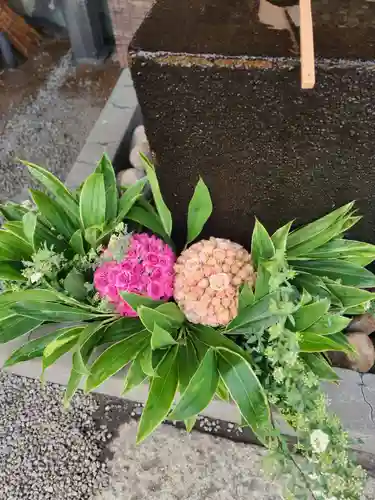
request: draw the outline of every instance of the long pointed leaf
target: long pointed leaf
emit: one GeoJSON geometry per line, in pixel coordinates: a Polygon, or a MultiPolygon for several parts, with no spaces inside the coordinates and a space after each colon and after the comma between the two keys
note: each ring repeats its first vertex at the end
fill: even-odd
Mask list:
{"type": "Polygon", "coordinates": [[[272,429],[271,414],[266,395],[257,377],[251,367],[250,364],[237,354],[228,350],[218,349],[217,353],[218,367],[220,375],[224,382],[233,400],[236,404],[244,421],[253,431],[262,443],[267,443],[272,433],[272,429]]]}
{"type": "Polygon", "coordinates": [[[323,299],[301,307],[293,314],[294,322],[294,329],[297,331],[301,331],[306,330],[315,323],[327,313],[329,309],[330,305],[330,301],[327,299],[323,299]]]}
{"type": "Polygon", "coordinates": [[[167,416],[171,407],[176,393],[178,382],[178,369],[176,360],[178,352],[178,345],[169,350],[158,366],[157,371],[159,376],[152,379],[149,392],[148,398],[144,408],[138,429],[137,438],[137,443],[141,442],[155,430],[167,416]]]}
{"type": "Polygon", "coordinates": [[[187,223],[188,227],[187,236],[187,245],[193,241],[198,237],[207,221],[211,215],[213,207],[211,197],[208,189],[204,181],[200,178],[195,188],[194,194],[189,204],[188,211],[188,219],[187,223]]]}
{"type": "Polygon", "coordinates": [[[218,384],[219,377],[216,364],[215,350],[211,348],[207,350],[206,354],[181,397],[177,405],[168,417],[173,420],[185,420],[197,415],[206,408],[215,395],[218,384]]]}
{"type": "Polygon", "coordinates": [[[345,335],[338,333],[331,335],[327,336],[319,335],[318,334],[306,331],[307,332],[302,332],[301,337],[299,344],[301,352],[316,352],[337,351],[341,351],[347,353],[352,353],[353,349],[347,340],[345,335]]]}
{"type": "Polygon", "coordinates": [[[56,177],[45,169],[35,164],[24,161],[21,162],[27,166],[30,173],[36,180],[46,187],[49,192],[55,197],[58,204],[60,206],[64,209],[69,217],[76,226],[79,227],[79,207],[74,197],[62,182],[56,177]]]}
{"type": "Polygon", "coordinates": [[[136,202],[142,194],[142,193],[147,182],[147,179],[144,178],[139,180],[128,188],[122,196],[119,201],[117,221],[120,222],[125,218],[133,207],[136,202]]]}
{"type": "Polygon", "coordinates": [[[144,330],[141,332],[137,333],[114,344],[105,350],[94,362],[91,367],[91,373],[86,382],[86,392],[89,392],[102,384],[106,380],[123,368],[127,363],[137,356],[138,352],[143,349],[146,340],[149,339],[149,332],[144,330]]]}
{"type": "Polygon", "coordinates": [[[132,207],[130,211],[127,213],[126,218],[140,224],[145,227],[149,229],[155,233],[161,236],[165,241],[170,242],[170,237],[166,233],[162,225],[159,217],[156,213],[147,211],[144,207],[136,205],[132,207]]]}
{"type": "Polygon", "coordinates": [[[69,240],[76,230],[76,227],[64,211],[58,204],[56,201],[48,197],[45,193],[36,190],[30,189],[30,192],[33,200],[37,206],[40,212],[47,221],[51,228],[55,229],[60,234],[69,240]]]}
{"type": "Polygon", "coordinates": [[[328,381],[333,382],[337,382],[341,379],[336,373],[322,354],[316,353],[301,353],[301,357],[303,360],[313,373],[319,377],[319,379],[328,381]]]}
{"type": "Polygon", "coordinates": [[[129,369],[125,378],[123,393],[124,394],[144,382],[147,377],[142,368],[140,360],[142,353],[139,353],[133,361],[129,369]]]}
{"type": "Polygon", "coordinates": [[[36,339],[30,341],[26,343],[19,348],[12,352],[11,356],[7,360],[4,365],[4,367],[12,366],[18,363],[26,361],[37,358],[41,358],[43,356],[43,352],[46,346],[62,333],[59,329],[49,334],[43,335],[36,339]]]}
{"type": "Polygon", "coordinates": [[[80,212],[80,217],[82,225],[86,229],[96,226],[100,226],[104,224],[106,219],[106,195],[104,182],[104,178],[102,174],[93,173],[85,181],[81,191],[79,208],[80,212]]]}
{"type": "Polygon", "coordinates": [[[261,260],[267,260],[272,258],[275,254],[275,248],[271,238],[265,228],[258,219],[256,219],[254,229],[252,235],[251,251],[252,259],[257,270],[259,264],[261,260]]]}
{"type": "Polygon", "coordinates": [[[354,202],[351,202],[341,207],[319,219],[296,230],[291,233],[288,238],[287,245],[288,250],[290,250],[298,245],[299,245],[307,240],[310,240],[318,235],[323,231],[325,231],[331,226],[339,219],[344,216],[348,215],[352,208],[353,208],[354,202]]]}
{"type": "Polygon", "coordinates": [[[55,361],[68,352],[75,346],[78,341],[79,336],[82,330],[82,327],[72,327],[61,331],[59,335],[51,342],[45,347],[43,354],[43,371],[44,371],[55,362],[55,361]]]}
{"type": "Polygon", "coordinates": [[[21,316],[15,314],[9,313],[7,317],[0,318],[0,344],[8,342],[23,335],[28,334],[32,332],[42,324],[42,321],[21,316]]]}
{"type": "Polygon", "coordinates": [[[172,218],[171,214],[162,197],[158,181],[153,164],[150,161],[145,155],[141,153],[141,157],[143,161],[151,188],[156,208],[160,218],[163,227],[167,235],[170,236],[172,231],[172,218]]]}
{"type": "Polygon", "coordinates": [[[98,164],[97,168],[95,172],[102,174],[104,182],[106,203],[106,221],[109,223],[116,219],[117,215],[118,207],[118,193],[115,173],[110,159],[105,152],[98,164]]]}
{"type": "Polygon", "coordinates": [[[298,271],[312,274],[321,277],[325,277],[335,281],[337,280],[344,285],[348,286],[352,286],[360,288],[370,288],[375,287],[375,275],[370,271],[355,264],[339,260],[331,259],[330,260],[290,261],[291,266],[298,271]]]}
{"type": "Polygon", "coordinates": [[[18,314],[29,318],[33,318],[41,321],[58,322],[56,323],[63,322],[73,321],[71,322],[83,321],[102,317],[105,319],[104,315],[92,313],[92,312],[81,309],[75,308],[65,304],[55,303],[47,303],[41,308],[39,302],[34,302],[30,301],[28,302],[19,302],[13,305],[12,306],[12,310],[18,314]]]}
{"type": "Polygon", "coordinates": [[[26,279],[22,274],[20,270],[20,263],[18,262],[6,261],[8,262],[0,262],[0,280],[19,281],[26,281],[26,279]]]}

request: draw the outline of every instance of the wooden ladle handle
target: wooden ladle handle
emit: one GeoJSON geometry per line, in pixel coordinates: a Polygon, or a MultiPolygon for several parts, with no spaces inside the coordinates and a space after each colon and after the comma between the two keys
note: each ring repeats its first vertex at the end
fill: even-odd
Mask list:
{"type": "Polygon", "coordinates": [[[301,68],[301,85],[302,89],[310,89],[314,87],[315,83],[315,70],[314,51],[313,28],[311,4],[311,0],[300,0],[300,46],[301,68]]]}

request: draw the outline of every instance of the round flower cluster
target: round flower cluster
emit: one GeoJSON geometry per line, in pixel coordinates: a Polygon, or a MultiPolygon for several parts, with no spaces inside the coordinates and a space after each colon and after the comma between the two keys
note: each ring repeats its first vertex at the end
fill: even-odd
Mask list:
{"type": "Polygon", "coordinates": [[[145,295],[155,300],[168,299],[173,295],[173,287],[175,255],[171,248],[160,239],[145,233],[131,235],[129,244],[123,258],[120,262],[113,260],[105,262],[97,268],[94,274],[94,285],[100,296],[106,299],[115,306],[116,310],[123,316],[137,316],[137,314],[120,295],[120,291],[124,291],[141,295],[145,295]]]}
{"type": "Polygon", "coordinates": [[[203,240],[192,245],[180,255],[174,268],[175,272],[174,298],[188,319],[193,323],[213,326],[226,325],[238,314],[238,303],[239,287],[246,282],[253,288],[256,277],[250,254],[240,245],[229,240],[213,237],[208,240],[203,240]]]}

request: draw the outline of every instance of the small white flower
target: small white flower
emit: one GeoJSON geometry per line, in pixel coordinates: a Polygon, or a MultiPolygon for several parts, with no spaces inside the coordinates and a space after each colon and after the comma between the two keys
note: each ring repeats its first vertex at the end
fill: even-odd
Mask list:
{"type": "Polygon", "coordinates": [[[31,284],[32,283],[38,283],[43,276],[44,275],[40,272],[34,272],[30,277],[31,284]]]}
{"type": "Polygon", "coordinates": [[[319,429],[315,429],[311,434],[310,437],[310,441],[314,452],[318,453],[322,453],[326,450],[330,440],[328,435],[319,429]]]}

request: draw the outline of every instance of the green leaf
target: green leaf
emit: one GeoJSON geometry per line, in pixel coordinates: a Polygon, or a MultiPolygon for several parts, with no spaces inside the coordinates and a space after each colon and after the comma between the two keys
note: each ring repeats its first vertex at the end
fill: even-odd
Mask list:
{"type": "Polygon", "coordinates": [[[77,308],[64,304],[48,302],[41,307],[39,302],[33,301],[24,301],[22,302],[18,302],[11,306],[13,311],[22,316],[42,321],[58,322],[79,321],[84,321],[97,318],[101,316],[101,314],[96,314],[83,309],[77,308]]]}
{"type": "Polygon", "coordinates": [[[304,257],[309,260],[314,259],[342,259],[358,264],[357,258],[362,262],[360,265],[365,266],[371,263],[375,258],[375,245],[363,242],[343,239],[336,239],[314,250],[304,257]]]}
{"type": "Polygon", "coordinates": [[[76,230],[75,226],[68,216],[55,200],[48,197],[45,193],[36,190],[30,189],[30,192],[33,200],[37,206],[40,212],[47,221],[49,225],[68,240],[70,239],[76,230]]]}
{"type": "Polygon", "coordinates": [[[138,318],[134,318],[122,317],[124,318],[117,319],[108,326],[103,333],[101,340],[101,344],[105,344],[115,342],[117,342],[144,330],[144,328],[142,324],[138,318]]]}
{"type": "Polygon", "coordinates": [[[164,314],[156,309],[152,309],[145,306],[141,306],[137,309],[139,317],[143,324],[150,333],[153,333],[156,324],[167,331],[167,332],[171,332],[179,326],[175,322],[173,318],[164,314]]]}
{"type": "Polygon", "coordinates": [[[147,345],[140,355],[140,364],[143,371],[146,375],[150,377],[154,377],[157,376],[156,370],[155,370],[154,366],[157,366],[158,363],[155,364],[154,359],[154,353],[151,348],[151,345],[147,345]]]}
{"type": "Polygon", "coordinates": [[[215,350],[211,348],[207,350],[206,354],[181,397],[177,405],[168,417],[173,420],[185,420],[195,416],[205,409],[213,398],[217,389],[219,376],[216,365],[215,350]]]}
{"type": "Polygon", "coordinates": [[[293,329],[296,331],[301,331],[306,330],[315,323],[327,313],[329,309],[330,305],[330,301],[327,299],[323,299],[301,307],[293,314],[294,321],[294,325],[293,329]]]}
{"type": "Polygon", "coordinates": [[[344,334],[338,333],[331,335],[326,336],[307,331],[301,333],[301,338],[299,344],[301,352],[314,352],[337,351],[341,351],[347,353],[353,352],[353,348],[348,342],[344,334]]]}
{"type": "Polygon", "coordinates": [[[1,293],[0,296],[0,308],[6,305],[8,306],[20,301],[28,301],[30,300],[44,302],[53,302],[57,300],[57,297],[55,293],[49,290],[38,289],[32,290],[26,290],[14,292],[10,291],[1,293]]]}
{"type": "Polygon", "coordinates": [[[222,400],[226,402],[230,402],[230,396],[228,391],[222,379],[219,377],[218,385],[216,393],[218,397],[222,400]]]}
{"type": "Polygon", "coordinates": [[[242,287],[240,292],[239,299],[239,313],[243,311],[246,307],[251,306],[255,301],[255,297],[252,288],[247,284],[249,283],[245,283],[242,287]]]}
{"type": "MultiPolygon", "coordinates": [[[[184,393],[192,378],[198,368],[200,363],[198,354],[192,341],[190,337],[186,335],[185,344],[181,344],[179,348],[178,359],[178,369],[179,385],[179,389],[180,395],[184,393]]],[[[196,421],[196,417],[192,417],[184,421],[185,425],[188,432],[191,432],[194,426],[196,421]]],[[[205,352],[207,352],[207,348],[205,345],[205,352]]]]}
{"type": "Polygon", "coordinates": [[[16,222],[8,222],[4,223],[2,227],[8,232],[12,234],[23,241],[27,246],[32,247],[32,246],[26,237],[24,231],[23,223],[19,221],[14,221],[16,222]]]}
{"type": "Polygon", "coordinates": [[[293,280],[293,283],[296,288],[301,291],[306,290],[311,296],[315,297],[330,298],[331,294],[326,287],[323,280],[317,276],[307,273],[299,272],[293,280]]]}
{"type": "Polygon", "coordinates": [[[261,321],[266,320],[272,316],[275,316],[275,310],[271,308],[271,304],[277,299],[277,293],[273,292],[272,294],[269,294],[263,297],[259,300],[244,308],[227,326],[225,332],[227,334],[240,328],[247,327],[252,323],[261,321]]]}
{"type": "Polygon", "coordinates": [[[178,368],[176,360],[178,352],[178,345],[170,349],[163,358],[157,368],[158,377],[152,379],[150,386],[148,398],[143,411],[138,430],[137,437],[137,445],[148,436],[160,425],[167,416],[171,407],[176,393],[178,382],[178,368]]]}
{"type": "Polygon", "coordinates": [[[136,205],[131,208],[126,217],[126,218],[135,222],[149,229],[154,233],[160,235],[165,241],[170,242],[170,239],[166,233],[161,223],[159,216],[155,212],[151,212],[147,211],[144,207],[136,205]]]}
{"type": "Polygon", "coordinates": [[[83,185],[80,197],[80,202],[79,206],[81,222],[84,228],[87,229],[96,226],[100,226],[104,224],[106,220],[106,196],[104,180],[103,174],[93,173],[86,180],[83,185]]]}
{"type": "Polygon", "coordinates": [[[85,300],[87,296],[87,290],[85,286],[85,282],[86,282],[85,278],[83,274],[74,269],[69,272],[64,281],[64,288],[69,295],[78,300],[85,300]]]}
{"type": "Polygon", "coordinates": [[[150,298],[150,297],[128,292],[120,292],[121,297],[136,311],[138,310],[138,307],[142,306],[146,306],[150,308],[155,308],[162,304],[162,301],[157,301],[150,298]]]}
{"type": "Polygon", "coordinates": [[[153,332],[151,338],[151,349],[153,350],[166,348],[177,343],[170,333],[156,323],[155,323],[153,332]]]}
{"type": "Polygon", "coordinates": [[[340,260],[331,259],[329,260],[295,261],[291,260],[290,263],[295,270],[315,275],[321,277],[325,277],[335,281],[340,281],[343,285],[352,286],[360,288],[370,288],[375,287],[375,275],[368,270],[358,265],[340,260]]]}
{"type": "Polygon", "coordinates": [[[286,224],[280,228],[273,234],[271,238],[274,245],[276,251],[278,250],[283,252],[285,253],[289,233],[292,225],[292,221],[286,224]]]}
{"type": "Polygon", "coordinates": [[[261,299],[270,293],[270,279],[271,275],[265,268],[263,264],[259,264],[257,271],[257,275],[255,285],[255,300],[257,301],[261,299]]]}
{"type": "Polygon", "coordinates": [[[31,255],[33,251],[32,247],[26,241],[11,233],[5,230],[0,229],[0,261],[15,261],[30,260],[31,255]]]}
{"type": "Polygon", "coordinates": [[[185,320],[185,316],[177,305],[173,302],[165,302],[156,307],[156,311],[168,317],[168,321],[175,327],[179,327],[183,324],[185,320]]]}
{"type": "Polygon", "coordinates": [[[197,184],[192,198],[189,204],[188,213],[188,219],[187,223],[188,227],[187,236],[187,245],[198,237],[207,221],[212,214],[213,206],[209,191],[204,181],[200,178],[197,184]]]}
{"type": "Polygon", "coordinates": [[[223,349],[218,349],[217,354],[218,369],[221,377],[233,400],[236,404],[244,421],[253,431],[262,443],[266,444],[271,436],[273,429],[270,410],[266,395],[256,375],[247,361],[236,353],[223,349]]]}
{"type": "Polygon", "coordinates": [[[271,238],[268,233],[264,226],[256,218],[254,229],[252,235],[251,251],[252,259],[254,263],[256,270],[261,260],[267,260],[272,258],[275,254],[275,248],[271,238]]]}
{"type": "Polygon", "coordinates": [[[0,280],[19,281],[26,281],[25,277],[21,274],[20,267],[21,267],[19,262],[15,262],[9,261],[7,262],[0,262],[0,280]]]}
{"type": "Polygon", "coordinates": [[[189,325],[189,330],[191,334],[192,340],[197,347],[197,340],[209,347],[219,348],[220,347],[225,348],[238,354],[239,355],[244,357],[244,359],[250,360],[250,358],[246,352],[234,342],[218,331],[211,327],[202,325],[193,325],[189,325]]]}
{"type": "Polygon", "coordinates": [[[45,169],[37,165],[24,161],[20,162],[28,167],[30,174],[50,192],[55,197],[58,204],[66,213],[73,223],[78,227],[80,223],[79,218],[79,212],[78,205],[74,197],[61,181],[56,177],[45,169]]]}
{"type": "Polygon", "coordinates": [[[127,188],[126,192],[122,196],[119,201],[119,206],[117,220],[118,222],[122,222],[129,213],[132,208],[141,195],[148,180],[144,178],[139,180],[135,183],[127,188]]]}
{"type": "Polygon", "coordinates": [[[110,159],[105,152],[102,157],[97,166],[95,173],[100,174],[103,176],[105,190],[106,208],[106,221],[111,222],[116,219],[118,210],[118,193],[115,173],[110,159]]]}
{"type": "Polygon", "coordinates": [[[43,372],[50,366],[58,359],[65,354],[71,350],[76,344],[78,340],[80,334],[83,328],[81,327],[71,327],[64,330],[61,330],[59,335],[51,342],[45,347],[43,354],[43,372]]]}
{"type": "Polygon", "coordinates": [[[7,221],[22,221],[23,216],[28,212],[28,209],[23,206],[22,205],[11,202],[6,202],[5,204],[1,205],[0,206],[0,212],[7,221]]]}
{"type": "Polygon", "coordinates": [[[14,339],[24,335],[30,333],[40,326],[42,322],[38,320],[23,317],[15,314],[8,310],[3,309],[5,310],[1,310],[0,321],[0,344],[6,343],[14,339]]]}
{"type": "Polygon", "coordinates": [[[83,237],[82,232],[79,228],[72,236],[69,242],[70,245],[76,254],[80,255],[84,255],[86,254],[85,250],[84,241],[83,237]]]}
{"type": "Polygon", "coordinates": [[[164,201],[161,194],[159,185],[153,164],[150,161],[144,154],[140,153],[141,157],[143,161],[152,192],[156,208],[160,218],[163,227],[167,235],[170,236],[172,231],[172,218],[171,214],[164,201]]]}
{"type": "Polygon", "coordinates": [[[35,235],[37,224],[37,217],[35,213],[31,212],[27,212],[23,217],[22,221],[23,227],[23,231],[28,241],[34,250],[38,249],[37,248],[37,247],[35,239],[35,235]]]}
{"type": "Polygon", "coordinates": [[[30,341],[26,343],[19,348],[14,351],[4,364],[4,368],[15,365],[15,364],[33,359],[42,357],[45,347],[57,337],[61,334],[61,330],[57,330],[53,332],[30,341]]]}
{"type": "MultiPolygon", "coordinates": [[[[349,216],[355,202],[351,202],[326,215],[323,217],[292,232],[288,237],[287,246],[288,251],[298,246],[319,236],[323,232],[329,231],[331,226],[335,224],[340,219],[344,217],[349,216]]],[[[331,233],[333,238],[335,235],[331,233]]]]}
{"type": "Polygon", "coordinates": [[[103,352],[94,362],[91,367],[91,373],[86,382],[86,392],[89,392],[102,384],[106,380],[123,368],[127,363],[136,357],[139,352],[144,348],[145,342],[149,337],[149,333],[144,330],[143,331],[128,337],[112,345],[103,352]]]}
{"type": "Polygon", "coordinates": [[[346,286],[330,281],[325,280],[325,285],[329,291],[337,297],[345,308],[355,307],[367,302],[375,299],[375,294],[366,290],[362,290],[355,287],[350,286],[346,286]]]}
{"type": "Polygon", "coordinates": [[[92,248],[96,249],[98,245],[98,241],[101,235],[103,228],[103,226],[92,226],[94,227],[87,228],[84,232],[84,236],[86,241],[90,244],[92,248]]]}
{"type": "Polygon", "coordinates": [[[125,379],[123,393],[124,394],[134,388],[143,383],[147,377],[142,368],[140,360],[142,353],[139,353],[133,361],[130,366],[125,379]]]}
{"type": "Polygon", "coordinates": [[[333,369],[327,361],[322,354],[316,353],[301,353],[300,355],[302,359],[312,372],[322,380],[333,382],[339,382],[340,378],[333,369]]]}
{"type": "Polygon", "coordinates": [[[351,320],[352,319],[336,314],[326,314],[308,328],[309,332],[317,333],[321,335],[331,335],[343,331],[347,327],[351,320]]]}
{"type": "MultiPolygon", "coordinates": [[[[72,367],[66,390],[65,390],[63,403],[65,408],[69,407],[71,401],[75,393],[76,393],[83,378],[82,374],[79,369],[81,361],[78,361],[78,353],[74,351],[72,358],[72,367]]],[[[87,353],[86,362],[91,354],[91,353],[87,353]]]]}
{"type": "Polygon", "coordinates": [[[90,371],[87,365],[88,359],[89,361],[89,356],[97,345],[100,345],[103,333],[107,325],[105,321],[99,321],[87,324],[81,332],[77,343],[75,356],[74,360],[75,366],[75,370],[82,375],[89,375],[90,371]]]}

